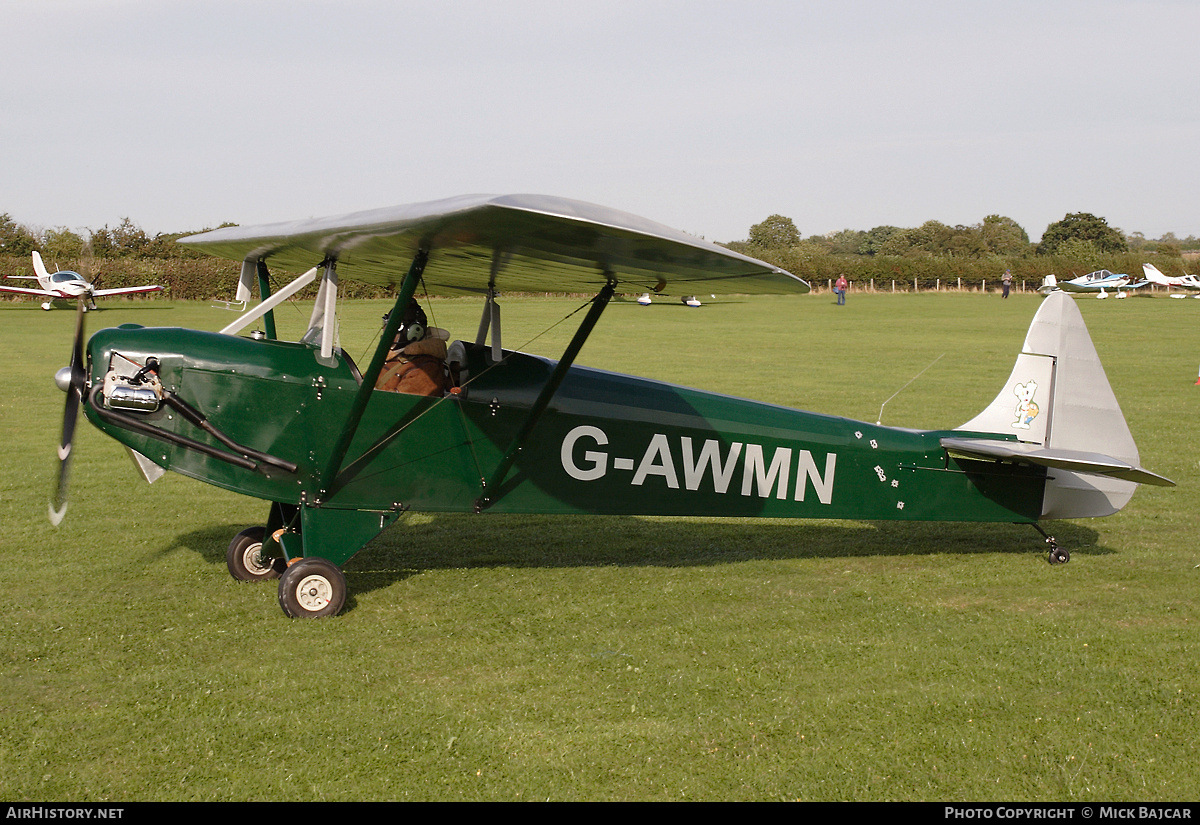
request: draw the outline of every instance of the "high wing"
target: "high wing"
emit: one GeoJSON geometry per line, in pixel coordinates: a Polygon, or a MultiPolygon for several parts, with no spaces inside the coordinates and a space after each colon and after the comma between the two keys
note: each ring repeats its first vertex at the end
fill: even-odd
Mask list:
{"type": "Polygon", "coordinates": [[[647,219],[597,205],[550,196],[521,194],[517,195],[471,195],[324,218],[249,227],[224,228],[181,239],[181,244],[236,261],[269,261],[274,268],[303,271],[323,261],[335,261],[338,276],[397,288],[417,251],[426,250],[430,256],[424,277],[429,289],[445,295],[486,293],[489,288],[515,292],[594,292],[615,275],[626,291],[727,294],[809,292],[808,283],[781,269],[647,219]]]}

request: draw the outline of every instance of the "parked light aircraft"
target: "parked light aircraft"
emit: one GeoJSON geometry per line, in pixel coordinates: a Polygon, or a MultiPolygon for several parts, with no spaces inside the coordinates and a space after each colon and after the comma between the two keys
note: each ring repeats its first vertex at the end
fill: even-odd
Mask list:
{"type": "Polygon", "coordinates": [[[182,239],[184,245],[242,263],[237,300],[249,300],[256,281],[262,301],[219,332],[123,326],[96,332],[85,346],[80,313],[71,363],[57,378],[68,394],[52,519],[62,518],[76,411],[130,449],[149,480],[167,470],[269,502],[262,522],[235,535],[226,553],[229,572],[240,580],[278,579],[280,606],[289,617],[316,617],[338,613],[347,595],[342,565],[405,511],[930,520],[1028,523],[1047,538],[1052,563],[1066,562],[1070,555],[1039,527],[1040,520],[1110,515],[1125,506],[1138,484],[1173,485],[1145,468],[1075,304],[1059,293],[1042,302],[1008,381],[984,412],[954,431],[915,431],[822,415],[574,365],[575,358],[616,292],[689,295],[806,293],[807,282],[774,266],[632,215],[547,195],[471,196],[293,223],[226,228],[182,239]],[[475,340],[450,343],[443,372],[448,389],[425,395],[383,391],[396,341],[423,341],[408,313],[421,284],[431,294],[480,296],[481,320],[475,340]],[[558,361],[502,348],[499,290],[593,294],[577,330],[558,361]],[[336,292],[343,277],[397,290],[378,345],[362,371],[336,343],[336,292]],[[316,279],[320,284],[308,331],[297,342],[277,339],[272,310],[316,279]],[[306,273],[271,295],[268,266],[306,273]]]}
{"type": "Polygon", "coordinates": [[[99,289],[77,272],[68,270],[60,270],[53,273],[48,272],[39,253],[35,250],[32,254],[33,269],[36,274],[32,276],[10,275],[9,279],[37,280],[41,289],[21,288],[0,284],[0,292],[4,292],[42,297],[48,299],[41,304],[43,310],[50,310],[55,300],[81,300],[84,311],[88,309],[96,309],[95,298],[100,297],[161,291],[162,287],[158,285],[104,289],[99,289]]]}
{"type": "MultiPolygon", "coordinates": [[[[689,296],[683,296],[679,299],[684,305],[695,308],[699,308],[702,304],[696,296],[693,295],[689,296]]],[[[637,304],[644,306],[648,306],[652,304],[652,299],[648,291],[637,298],[637,304]]]]}
{"type": "Polygon", "coordinates": [[[1070,280],[1059,280],[1053,275],[1046,276],[1040,291],[1047,294],[1057,290],[1075,293],[1096,293],[1096,298],[1103,299],[1108,297],[1108,290],[1115,290],[1118,298],[1126,298],[1125,288],[1135,289],[1146,285],[1147,281],[1132,283],[1128,275],[1112,273],[1104,268],[1070,280]]]}
{"type": "MultiPolygon", "coordinates": [[[[1164,274],[1153,265],[1148,263],[1143,265],[1143,269],[1148,281],[1157,285],[1165,286],[1171,289],[1180,289],[1200,293],[1200,279],[1196,276],[1187,274],[1177,277],[1171,277],[1164,274]]],[[[1181,294],[1169,296],[1178,298],[1189,297],[1181,294]]],[[[1199,294],[1190,297],[1200,298],[1199,294]]]]}

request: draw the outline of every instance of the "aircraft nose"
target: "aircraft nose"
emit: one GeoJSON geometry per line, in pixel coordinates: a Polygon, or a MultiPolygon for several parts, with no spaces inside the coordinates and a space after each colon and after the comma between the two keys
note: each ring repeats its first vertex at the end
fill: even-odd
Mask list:
{"type": "Polygon", "coordinates": [[[70,366],[65,366],[56,371],[54,377],[54,381],[56,385],[61,391],[66,392],[70,389],[72,370],[70,366]]]}

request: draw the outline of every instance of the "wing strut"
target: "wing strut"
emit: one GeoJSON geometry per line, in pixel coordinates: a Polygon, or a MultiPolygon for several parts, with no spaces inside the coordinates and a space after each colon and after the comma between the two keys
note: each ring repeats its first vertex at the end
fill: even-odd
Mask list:
{"type": "Polygon", "coordinates": [[[362,374],[362,382],[358,389],[351,408],[325,470],[320,479],[319,500],[328,500],[336,491],[336,479],[372,394],[387,357],[388,352],[397,334],[406,310],[414,295],[429,257],[428,249],[422,249],[417,252],[403,281],[369,366],[362,374]]]}
{"type": "Polygon", "coordinates": [[[338,276],[335,259],[328,259],[323,263],[324,271],[307,331],[301,340],[319,345],[319,362],[329,366],[333,363],[333,346],[337,333],[336,307],[338,284],[338,276]]]}
{"type": "Polygon", "coordinates": [[[497,363],[503,359],[501,336],[501,314],[499,306],[495,299],[500,295],[496,289],[496,278],[511,259],[511,251],[497,246],[493,251],[488,284],[487,297],[481,318],[476,340],[476,345],[481,347],[485,345],[490,327],[492,343],[492,360],[497,363]]]}
{"type": "MultiPolygon", "coordinates": [[[[256,272],[259,289],[260,300],[265,301],[271,297],[271,292],[268,268],[263,260],[259,259],[256,263],[256,272]]],[[[273,309],[263,316],[266,337],[273,340],[277,338],[277,334],[273,309]]]]}
{"type": "Polygon", "coordinates": [[[617,282],[612,272],[605,271],[606,284],[593,300],[591,307],[531,408],[524,422],[497,466],[490,479],[485,482],[483,494],[476,502],[476,510],[481,511],[491,506],[499,497],[499,489],[550,402],[615,291],[617,282]]]}
{"type": "Polygon", "coordinates": [[[275,294],[265,298],[254,308],[221,330],[219,333],[233,335],[240,331],[254,321],[270,312],[276,306],[286,300],[312,282],[316,277],[318,269],[313,267],[275,294]]]}
{"type": "Polygon", "coordinates": [[[491,342],[492,360],[497,363],[503,358],[501,336],[501,313],[499,304],[495,300],[498,294],[493,286],[489,286],[476,340],[477,347],[486,345],[489,329],[491,333],[491,342]]]}

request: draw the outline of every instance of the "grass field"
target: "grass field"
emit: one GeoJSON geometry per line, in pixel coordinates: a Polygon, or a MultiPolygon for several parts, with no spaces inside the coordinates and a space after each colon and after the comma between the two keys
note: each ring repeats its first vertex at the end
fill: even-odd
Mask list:
{"type": "MultiPolygon", "coordinates": [[[[1078,301],[1148,468],[1178,481],[1178,489],[1143,487],[1117,517],[1051,524],[1073,561],[1053,568],[1030,527],[891,523],[407,515],[347,565],[348,607],[335,619],[296,622],[282,616],[273,586],[236,583],[225,571],[224,549],[238,529],[264,519],[266,506],[172,474],[147,487],[117,444],[85,424],[77,436],[70,513],[57,530],[45,518],[64,398],[49,379],[68,360],[73,312],[43,312],[33,303],[0,305],[0,577],[10,596],[0,615],[0,798],[12,801],[253,800],[1194,800],[1200,797],[1200,637],[1196,402],[1200,303],[1161,297],[1078,301]]],[[[677,304],[613,303],[579,359],[582,363],[874,422],[886,398],[931,367],[882,410],[885,425],[929,428],[961,425],[1000,391],[1040,298],[946,293],[853,295],[842,308],[829,295],[714,301],[695,311],[677,304]]],[[[519,298],[504,302],[505,344],[557,357],[574,323],[529,339],[579,306],[578,298],[519,298]]],[[[200,303],[112,302],[88,317],[89,329],[126,323],[218,329],[232,316],[200,303]]],[[[343,345],[362,362],[386,305],[365,301],[342,305],[343,345]]],[[[473,339],[481,306],[472,300],[433,300],[433,322],[473,339]]],[[[308,306],[286,309],[281,329],[295,332],[309,318],[308,306]]]]}

